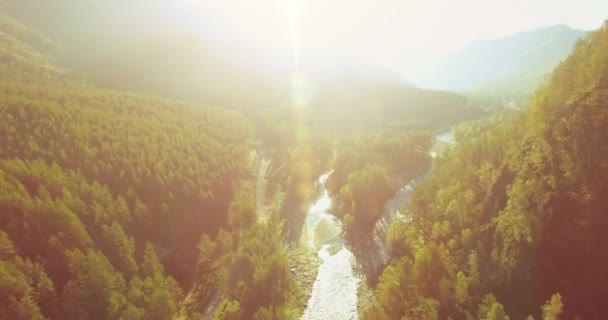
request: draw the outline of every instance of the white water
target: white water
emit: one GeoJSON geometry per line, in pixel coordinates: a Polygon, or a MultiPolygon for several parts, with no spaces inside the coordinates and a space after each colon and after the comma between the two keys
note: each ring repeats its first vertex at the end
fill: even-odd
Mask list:
{"type": "MultiPolygon", "coordinates": [[[[410,199],[414,189],[417,183],[424,179],[424,175],[411,180],[396,192],[394,196],[385,203],[382,216],[377,222],[374,228],[373,235],[373,243],[369,244],[374,248],[375,253],[373,259],[367,262],[373,269],[377,270],[386,264],[390,258],[388,235],[388,230],[390,226],[395,219],[410,219],[401,212],[401,211],[410,199]]],[[[452,130],[446,130],[435,135],[436,145],[430,150],[429,154],[434,158],[444,150],[446,146],[453,145],[455,142],[452,130]]]]}
{"type": "Polygon", "coordinates": [[[430,153],[431,157],[435,158],[436,156],[442,152],[445,148],[447,146],[454,145],[455,141],[452,130],[451,129],[449,130],[443,131],[435,135],[435,144],[431,150],[430,153]]]}
{"type": "Polygon", "coordinates": [[[440,141],[448,144],[452,144],[455,142],[452,129],[451,129],[439,133],[435,135],[435,139],[438,141],[440,141]]]}
{"type": "MultiPolygon", "coordinates": [[[[318,272],[307,307],[301,319],[306,320],[358,320],[357,304],[358,300],[357,294],[359,282],[363,280],[354,271],[355,258],[352,252],[345,247],[342,235],[342,226],[338,220],[327,211],[331,208],[332,201],[325,186],[331,171],[320,176],[318,180],[321,190],[320,196],[307,213],[305,225],[308,242],[311,247],[316,250],[323,261],[318,272]],[[319,234],[316,230],[323,221],[326,230],[328,224],[336,229],[319,234]],[[339,246],[336,254],[331,255],[329,249],[333,246],[339,246]],[[317,243],[322,243],[319,247],[317,243]]],[[[409,200],[415,186],[420,180],[415,178],[399,189],[396,193],[384,206],[382,218],[375,225],[372,236],[373,257],[366,259],[369,267],[376,269],[384,266],[390,257],[387,235],[388,228],[394,219],[408,219],[400,211],[409,200]]],[[[455,143],[451,130],[437,134],[435,139],[441,143],[449,145],[455,143]]],[[[430,154],[434,157],[442,150],[434,148],[430,154]]]]}
{"type": "Polygon", "coordinates": [[[306,320],[353,320],[358,319],[357,306],[357,290],[360,280],[354,271],[355,258],[351,251],[344,246],[342,236],[342,225],[331,215],[327,211],[331,206],[331,199],[325,187],[325,184],[331,172],[321,176],[318,181],[321,188],[321,195],[309,211],[306,218],[307,235],[309,244],[316,250],[318,241],[328,240],[318,250],[319,257],[323,260],[318,272],[307,307],[301,319],[306,320]],[[319,234],[315,231],[322,221],[335,227],[335,231],[328,234],[319,234]],[[338,246],[339,250],[332,255],[329,250],[331,246],[338,246]],[[322,237],[320,240],[315,237],[322,237]]]}

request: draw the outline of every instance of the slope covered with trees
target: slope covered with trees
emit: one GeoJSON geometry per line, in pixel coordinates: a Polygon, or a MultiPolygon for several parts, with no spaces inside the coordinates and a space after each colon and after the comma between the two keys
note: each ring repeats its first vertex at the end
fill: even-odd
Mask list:
{"type": "Polygon", "coordinates": [[[577,42],[572,53],[553,73],[546,83],[537,91],[529,109],[523,113],[461,126],[456,132],[457,146],[435,161],[430,177],[418,187],[407,210],[412,220],[396,222],[392,227],[393,259],[385,270],[376,291],[376,302],[366,315],[366,319],[509,319],[522,319],[529,316],[539,319],[601,319],[608,311],[605,304],[608,262],[602,246],[608,241],[605,230],[608,225],[606,212],[608,131],[608,23],[577,42]]]}
{"type": "Polygon", "coordinates": [[[203,234],[198,245],[200,253],[199,262],[195,270],[195,279],[194,286],[185,302],[185,309],[181,316],[188,319],[206,315],[214,320],[235,319],[295,319],[302,311],[305,301],[299,300],[301,294],[295,284],[287,262],[286,248],[283,243],[283,224],[279,219],[279,211],[274,208],[266,222],[256,222],[255,202],[249,187],[242,184],[228,210],[228,222],[225,228],[221,229],[215,238],[203,234]]]}
{"type": "Polygon", "coordinates": [[[7,319],[37,319],[56,318],[71,319],[94,318],[99,319],[118,318],[141,319],[153,315],[163,318],[168,318],[177,311],[181,290],[173,278],[166,276],[151,244],[142,243],[141,237],[137,245],[146,247],[138,250],[133,235],[134,222],[150,213],[145,207],[129,208],[121,196],[113,196],[108,188],[86,178],[80,172],[61,169],[57,164],[49,165],[41,160],[15,160],[0,160],[0,208],[3,213],[0,219],[0,245],[2,252],[0,264],[2,302],[0,306],[0,314],[7,319]]]}
{"type": "Polygon", "coordinates": [[[126,206],[133,207],[144,204],[151,213],[136,224],[141,227],[136,231],[147,239],[162,242],[170,252],[182,247],[176,238],[196,243],[198,236],[197,231],[213,231],[226,219],[221,215],[230,199],[232,183],[243,173],[247,148],[245,144],[251,134],[247,122],[235,113],[217,108],[208,108],[144,97],[100,91],[95,89],[36,86],[5,82],[0,85],[3,118],[1,152],[2,158],[43,159],[50,164],[55,163],[64,168],[81,171],[85,175],[109,187],[113,193],[122,196],[126,206]]]}
{"type": "Polygon", "coordinates": [[[29,28],[0,12],[0,77],[3,79],[10,79],[31,82],[57,82],[65,79],[65,71],[58,67],[54,61],[53,56],[60,51],[60,47],[55,43],[45,36],[29,28]]]}
{"type": "Polygon", "coordinates": [[[139,95],[102,90],[72,82],[67,72],[56,65],[50,51],[54,46],[46,37],[3,15],[0,32],[3,58],[0,85],[0,264],[0,319],[170,319],[185,315],[189,318],[201,317],[203,309],[210,301],[203,297],[192,300],[192,283],[201,283],[199,271],[209,258],[226,273],[218,273],[217,281],[205,283],[204,290],[225,298],[212,316],[216,319],[265,319],[276,315],[288,319],[296,295],[282,245],[281,225],[277,219],[268,224],[257,223],[252,188],[243,187],[250,174],[249,157],[253,135],[251,123],[237,111],[139,95]]]}

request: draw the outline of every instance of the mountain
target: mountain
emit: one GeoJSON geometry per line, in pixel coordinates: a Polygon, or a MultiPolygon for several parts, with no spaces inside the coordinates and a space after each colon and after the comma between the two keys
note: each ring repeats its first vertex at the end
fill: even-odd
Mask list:
{"type": "Polygon", "coordinates": [[[574,46],[572,53],[557,67],[538,90],[525,110],[460,126],[454,132],[457,144],[435,160],[427,180],[416,187],[406,211],[408,217],[393,224],[390,232],[393,243],[392,259],[382,275],[376,291],[376,302],[362,319],[601,319],[607,314],[608,262],[604,245],[608,239],[608,201],[605,195],[608,189],[608,21],[599,30],[591,32],[574,46]]]}
{"type": "Polygon", "coordinates": [[[493,91],[498,93],[517,94],[529,94],[540,84],[546,75],[550,71],[562,60],[567,57],[574,43],[584,35],[585,31],[573,29],[565,25],[557,25],[533,30],[498,39],[476,41],[463,48],[441,62],[424,82],[425,86],[439,89],[459,91],[493,91]]]}
{"type": "Polygon", "coordinates": [[[264,52],[248,44],[233,45],[205,35],[182,31],[169,33],[163,32],[145,39],[137,38],[116,52],[78,69],[78,73],[100,86],[164,96],[247,110],[296,106],[310,111],[312,118],[334,128],[338,131],[355,132],[364,127],[376,128],[398,122],[434,129],[448,126],[456,121],[476,117],[480,112],[468,107],[466,98],[457,94],[415,88],[390,71],[363,62],[335,56],[320,57],[310,54],[302,54],[296,71],[290,56],[281,52],[264,52]]]}

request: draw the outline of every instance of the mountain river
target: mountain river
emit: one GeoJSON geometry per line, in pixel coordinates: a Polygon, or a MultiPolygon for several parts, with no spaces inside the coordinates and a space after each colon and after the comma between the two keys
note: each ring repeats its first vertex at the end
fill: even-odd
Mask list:
{"type": "MultiPolygon", "coordinates": [[[[340,221],[328,212],[331,208],[332,200],[326,188],[326,183],[332,171],[320,175],[318,182],[320,189],[320,195],[307,214],[304,229],[304,237],[310,246],[315,249],[322,260],[307,306],[301,320],[354,320],[358,319],[357,305],[358,301],[358,289],[360,281],[365,281],[364,276],[356,269],[358,265],[355,256],[344,244],[342,225],[340,221]]],[[[382,218],[378,220],[372,234],[373,239],[372,243],[374,254],[372,268],[379,268],[386,264],[390,256],[386,234],[391,222],[398,217],[407,219],[400,212],[410,198],[414,185],[425,177],[421,177],[410,181],[400,189],[396,193],[385,205],[382,218]]],[[[450,130],[436,134],[436,144],[431,153],[434,158],[445,146],[455,143],[452,134],[450,130]]]]}

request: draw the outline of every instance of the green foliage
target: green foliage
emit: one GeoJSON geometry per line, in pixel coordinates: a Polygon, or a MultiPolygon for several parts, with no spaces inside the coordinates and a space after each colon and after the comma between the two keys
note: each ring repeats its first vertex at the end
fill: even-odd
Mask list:
{"type": "Polygon", "coordinates": [[[338,149],[336,158],[333,162],[333,171],[328,180],[328,189],[335,202],[335,214],[342,218],[349,233],[353,239],[358,235],[369,231],[377,220],[381,216],[384,205],[393,193],[395,188],[395,181],[388,177],[402,176],[402,180],[409,179],[429,163],[428,151],[431,146],[432,138],[428,132],[413,130],[385,130],[378,134],[350,140],[345,140],[338,149]]]}
{"type": "Polygon", "coordinates": [[[57,295],[53,286],[52,282],[44,270],[43,266],[38,263],[33,263],[29,260],[24,260],[19,257],[9,259],[4,259],[0,260],[0,297],[2,297],[2,302],[0,305],[0,316],[4,319],[43,319],[57,316],[57,295]]]}
{"type": "Polygon", "coordinates": [[[253,187],[242,184],[236,190],[234,198],[230,203],[227,214],[228,222],[228,226],[235,229],[248,227],[256,221],[256,210],[253,187]]]}
{"type": "Polygon", "coordinates": [[[509,320],[509,318],[506,314],[502,305],[498,303],[494,303],[491,307],[487,314],[484,318],[481,319],[485,320],[509,320]]]}
{"type": "Polygon", "coordinates": [[[405,318],[410,319],[439,320],[438,308],[438,302],[432,299],[423,299],[418,302],[418,305],[413,308],[411,316],[405,318]]]}
{"type": "Polygon", "coordinates": [[[107,252],[107,256],[116,268],[123,271],[125,275],[130,276],[136,273],[138,268],[134,255],[135,247],[133,238],[126,235],[121,225],[116,221],[114,221],[111,226],[104,225],[102,228],[102,235],[108,248],[103,251],[107,252]]]}
{"type": "Polygon", "coordinates": [[[99,252],[89,249],[84,253],[77,249],[73,249],[66,253],[68,259],[70,279],[65,286],[61,297],[61,301],[64,319],[88,319],[92,318],[107,319],[112,315],[111,309],[115,308],[114,303],[123,299],[122,295],[125,290],[126,284],[124,279],[121,274],[116,272],[105,256],[99,252]]]}
{"type": "MultiPolygon", "coordinates": [[[[119,313],[121,317],[139,319],[169,319],[174,317],[178,311],[179,304],[182,298],[182,291],[176,282],[170,277],[165,277],[162,272],[158,272],[153,275],[141,278],[137,276],[132,279],[129,285],[130,286],[126,294],[127,301],[120,306],[119,313]]],[[[118,318],[118,315],[112,317],[118,318]]]]}
{"type": "MultiPolygon", "coordinates": [[[[133,157],[136,153],[130,144],[111,143],[112,147],[102,152],[108,156],[106,165],[99,151],[94,151],[89,159],[85,150],[93,150],[102,137],[121,137],[121,127],[112,129],[112,117],[119,115],[120,111],[99,107],[90,110],[93,118],[106,111],[108,118],[104,124],[103,116],[92,121],[98,129],[86,128],[86,107],[100,101],[76,94],[74,98],[81,110],[73,109],[73,124],[66,123],[68,107],[58,107],[44,101],[49,93],[65,104],[70,90],[75,93],[82,89],[38,88],[38,94],[31,93],[30,88],[16,83],[5,83],[0,87],[12,92],[13,98],[3,95],[1,99],[11,103],[3,104],[3,141],[0,154],[3,159],[15,158],[11,160],[0,160],[0,210],[4,213],[0,218],[0,245],[3,273],[7,269],[17,291],[7,292],[0,307],[11,318],[33,318],[61,316],[65,318],[90,318],[167,319],[177,313],[181,292],[176,282],[167,275],[151,245],[147,246],[142,259],[136,259],[136,252],[146,241],[155,240],[164,248],[171,247],[171,231],[165,224],[169,214],[180,208],[182,215],[173,215],[174,222],[190,223],[195,211],[194,204],[215,207],[222,203],[222,199],[211,199],[196,188],[203,188],[210,193],[212,187],[201,180],[184,178],[189,174],[194,178],[193,166],[174,166],[187,171],[180,174],[189,191],[180,193],[178,188],[163,192],[174,186],[159,176],[168,172],[168,168],[152,174],[152,170],[163,162],[147,165],[133,157]],[[41,259],[36,274],[15,275],[14,259],[41,259]],[[15,123],[8,104],[12,104],[21,119],[15,123]],[[48,128],[40,132],[40,118],[47,122],[48,128]],[[176,201],[186,199],[193,203],[190,208],[176,201]],[[28,285],[29,279],[39,279],[38,286],[28,285]],[[59,299],[55,293],[55,287],[62,293],[59,299]],[[157,202],[158,194],[168,195],[157,202]],[[54,111],[57,123],[52,123],[54,111]],[[91,129],[89,137],[83,133],[91,129]]],[[[214,171],[208,178],[222,180],[228,175],[236,179],[243,146],[232,145],[225,153],[201,142],[202,134],[196,143],[204,152],[215,152],[215,156],[226,155],[227,162],[191,160],[201,170],[218,165],[231,172],[214,171]]],[[[213,136],[208,127],[208,143],[220,147],[221,136],[213,136]]],[[[213,231],[213,225],[190,225],[190,232],[207,228],[213,231]]],[[[215,216],[217,226],[227,220],[226,213],[215,216]]],[[[205,118],[204,111],[192,109],[193,113],[205,118]]],[[[108,93],[102,101],[112,101],[114,94],[108,93]]],[[[221,125],[220,118],[208,117],[217,125],[221,125]]],[[[163,145],[150,140],[147,147],[163,145]]],[[[175,134],[183,139],[187,131],[180,136],[176,123],[175,134]]],[[[152,106],[142,104],[139,112],[152,106]]],[[[177,153],[166,150],[157,155],[177,153]]],[[[137,146],[146,148],[146,144],[141,141],[137,146]]],[[[120,109],[120,99],[113,103],[120,109]]]]}
{"type": "Polygon", "coordinates": [[[238,320],[240,313],[240,305],[238,301],[224,299],[220,303],[216,309],[213,319],[216,320],[238,320]]]}
{"type": "Polygon", "coordinates": [[[15,255],[15,251],[13,243],[12,243],[8,237],[8,236],[5,231],[0,231],[0,259],[4,260],[12,257],[15,255]]]}
{"type": "Polygon", "coordinates": [[[223,258],[227,264],[227,272],[223,281],[228,296],[240,301],[244,319],[247,319],[256,313],[258,309],[273,306],[283,306],[293,294],[294,284],[287,267],[286,254],[282,244],[281,225],[259,224],[253,224],[251,228],[240,231],[235,236],[234,246],[223,258]]]}
{"type": "MultiPolygon", "coordinates": [[[[294,307],[300,302],[293,300],[299,296],[292,275],[288,268],[286,250],[283,243],[283,223],[277,220],[278,212],[272,212],[268,221],[264,222],[241,223],[232,225],[229,229],[221,229],[214,240],[206,234],[201,235],[198,247],[199,251],[199,258],[196,269],[194,289],[189,293],[196,301],[187,307],[188,317],[197,310],[208,308],[214,312],[214,319],[292,319],[294,307]],[[222,299],[213,303],[218,297],[222,299]]],[[[239,187],[242,193],[232,200],[229,208],[252,208],[254,200],[248,188],[239,187]]]]}
{"type": "Polygon", "coordinates": [[[389,179],[385,168],[379,165],[370,164],[361,169],[350,173],[345,185],[340,188],[339,198],[341,202],[340,211],[349,212],[353,218],[347,225],[351,227],[351,230],[358,230],[369,231],[382,213],[382,209],[385,202],[390,196],[392,192],[388,179],[389,179]]]}
{"type": "Polygon", "coordinates": [[[10,287],[1,289],[0,314],[11,319],[73,318],[110,319],[169,319],[177,314],[182,296],[181,290],[160,261],[149,242],[158,247],[168,271],[183,281],[187,280],[196,256],[195,244],[201,231],[215,232],[228,221],[228,204],[232,197],[234,183],[243,176],[251,130],[248,122],[237,112],[156,98],[106,91],[75,85],[52,63],[57,47],[45,37],[2,15],[0,19],[0,188],[0,272],[10,287]]]}
{"type": "Polygon", "coordinates": [[[608,171],[608,111],[605,107],[608,102],[608,24],[577,43],[569,58],[564,61],[537,92],[529,110],[461,126],[454,131],[458,145],[435,160],[429,178],[417,187],[406,210],[412,220],[396,222],[391,229],[394,258],[382,275],[376,292],[377,302],[371,309],[393,320],[408,315],[417,307],[411,302],[429,298],[437,301],[439,317],[457,319],[497,319],[524,318],[531,314],[539,319],[540,309],[546,298],[557,292],[542,308],[542,317],[547,319],[568,318],[602,318],[608,311],[602,302],[604,289],[608,284],[601,270],[608,268],[601,244],[607,241],[605,229],[608,225],[608,218],[605,214],[608,171]]]}
{"type": "MultiPolygon", "coordinates": [[[[181,276],[185,270],[180,270],[194,259],[194,247],[201,231],[215,232],[226,220],[225,208],[231,197],[233,181],[243,174],[246,145],[250,132],[247,122],[235,112],[139,96],[79,88],[28,86],[16,83],[0,83],[0,99],[4,125],[0,126],[0,156],[4,158],[43,159],[47,163],[55,163],[58,167],[75,170],[99,184],[106,185],[111,194],[118,197],[115,210],[125,230],[136,238],[162,243],[165,248],[182,252],[174,257],[184,260],[174,262],[171,272],[181,276]],[[202,210],[209,214],[198,214],[202,210]]],[[[108,221],[98,205],[92,212],[97,212],[92,219],[108,221]]],[[[81,236],[81,241],[90,241],[81,236]]]]}
{"type": "Polygon", "coordinates": [[[141,268],[141,273],[143,277],[153,277],[155,274],[163,272],[163,267],[160,262],[155,252],[153,245],[150,243],[146,243],[141,268]]]}
{"type": "MultiPolygon", "coordinates": [[[[13,319],[170,319],[182,315],[185,304],[194,319],[209,309],[214,319],[294,319],[301,303],[288,266],[283,240],[284,225],[274,212],[266,223],[256,222],[254,190],[242,181],[248,175],[247,156],[251,151],[252,125],[237,111],[75,85],[54,62],[56,44],[3,14],[0,18],[0,234],[0,318],[13,319]],[[188,290],[186,298],[176,279],[188,290]]],[[[608,25],[576,44],[575,50],[536,94],[530,111],[465,125],[456,130],[457,146],[435,161],[428,181],[417,189],[406,212],[412,219],[396,222],[390,230],[394,256],[379,280],[376,300],[364,317],[368,319],[494,319],[522,318],[529,314],[541,315],[538,306],[557,291],[542,308],[542,318],[599,318],[608,312],[603,303],[608,262],[602,253],[607,224],[605,195],[608,191],[608,111],[608,25]]],[[[345,100],[340,86],[322,85],[308,115],[274,107],[261,112],[248,110],[258,133],[277,161],[277,185],[287,192],[286,203],[304,204],[312,193],[314,180],[331,153],[329,133],[309,124],[337,122],[335,133],[361,133],[361,127],[412,127],[445,126],[457,118],[477,115],[460,95],[375,84],[345,100]],[[386,97],[380,108],[356,101],[371,94],[386,97]],[[352,107],[347,115],[334,105],[352,107]],[[450,112],[437,112],[452,104],[450,112]]],[[[328,186],[350,235],[369,231],[398,182],[391,179],[396,176],[409,179],[429,163],[430,134],[418,131],[388,130],[376,135],[344,142],[339,146],[328,186]]],[[[152,81],[117,82],[116,86],[197,98],[208,97],[215,87],[201,88],[200,81],[178,93],[164,86],[163,77],[144,77],[132,69],[112,68],[122,75],[152,81]]],[[[365,89],[370,83],[354,81],[342,85],[365,89]]],[[[267,102],[265,94],[254,93],[257,99],[246,106],[267,102]]],[[[77,2],[62,1],[55,11],[77,2]]]]}
{"type": "Polygon", "coordinates": [[[554,294],[551,298],[542,308],[543,320],[559,320],[562,312],[563,304],[560,294],[554,294]]]}
{"type": "Polygon", "coordinates": [[[17,80],[32,83],[52,83],[66,80],[65,71],[56,65],[52,58],[52,54],[60,51],[58,46],[45,36],[31,29],[0,12],[0,78],[5,79],[17,80]]]}
{"type": "MultiPolygon", "coordinates": [[[[100,90],[78,85],[53,63],[58,48],[45,37],[6,16],[0,15],[0,222],[0,319],[170,319],[183,315],[184,307],[194,301],[196,310],[187,316],[202,318],[201,310],[220,295],[220,306],[212,305],[215,319],[292,319],[300,311],[291,274],[288,269],[282,234],[283,226],[274,213],[267,224],[257,223],[253,187],[243,182],[248,176],[247,156],[251,151],[252,125],[237,111],[138,95],[100,90]],[[186,299],[170,272],[185,288],[193,285],[186,299]]],[[[259,126],[278,151],[288,154],[283,140],[271,140],[284,133],[285,128],[275,128],[272,121],[259,126]]],[[[301,145],[322,139],[317,133],[301,145]]],[[[60,8],[67,3],[58,2],[48,10],[60,8]]],[[[326,139],[322,146],[329,152],[326,139]]]]}

